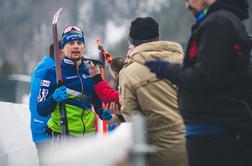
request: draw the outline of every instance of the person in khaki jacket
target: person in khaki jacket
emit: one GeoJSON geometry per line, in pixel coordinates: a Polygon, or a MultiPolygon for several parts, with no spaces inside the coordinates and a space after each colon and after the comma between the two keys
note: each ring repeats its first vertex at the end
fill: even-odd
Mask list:
{"type": "Polygon", "coordinates": [[[152,166],[187,166],[187,154],[185,148],[184,127],[182,118],[178,112],[177,97],[177,88],[167,80],[157,78],[154,73],[151,73],[149,69],[144,65],[145,61],[154,60],[165,60],[174,63],[182,63],[183,51],[181,45],[175,42],[159,41],[159,26],[157,22],[150,17],[137,18],[131,22],[131,25],[129,35],[129,51],[125,62],[126,64],[120,72],[119,79],[119,86],[121,109],[123,115],[128,118],[132,115],[140,113],[146,117],[147,125],[147,135],[149,144],[154,145],[157,151],[148,157],[148,164],[152,166]]]}

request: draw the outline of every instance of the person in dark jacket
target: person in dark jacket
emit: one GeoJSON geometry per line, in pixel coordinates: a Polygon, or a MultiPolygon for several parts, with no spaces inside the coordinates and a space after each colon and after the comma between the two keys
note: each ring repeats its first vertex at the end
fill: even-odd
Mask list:
{"type": "Polygon", "coordinates": [[[186,7],[191,10],[196,18],[196,21],[192,28],[192,30],[183,64],[174,64],[162,61],[150,61],[145,63],[158,77],[167,79],[179,87],[179,91],[178,96],[179,108],[185,122],[186,128],[187,147],[190,165],[195,166],[252,166],[252,84],[249,77],[248,70],[250,53],[249,37],[242,21],[248,18],[248,2],[244,0],[186,0],[186,7]]]}

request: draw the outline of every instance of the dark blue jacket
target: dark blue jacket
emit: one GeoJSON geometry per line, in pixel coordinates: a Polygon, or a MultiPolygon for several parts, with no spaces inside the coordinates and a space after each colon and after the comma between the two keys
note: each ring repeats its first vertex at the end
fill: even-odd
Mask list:
{"type": "MultiPolygon", "coordinates": [[[[95,117],[93,113],[91,113],[91,107],[94,106],[95,111],[100,117],[102,113],[102,103],[96,94],[94,90],[93,81],[89,74],[89,70],[83,62],[77,70],[76,64],[72,61],[66,57],[61,63],[61,65],[63,80],[63,85],[67,88],[68,98],[66,102],[66,107],[68,122],[68,126],[70,135],[80,136],[86,132],[93,132],[94,130],[93,121],[95,117]]],[[[40,94],[38,98],[38,113],[43,116],[47,116],[52,112],[52,116],[47,125],[53,130],[60,133],[60,127],[59,110],[56,102],[53,98],[53,94],[56,88],[57,88],[56,79],[55,67],[49,69],[42,79],[40,86],[40,94]]]]}

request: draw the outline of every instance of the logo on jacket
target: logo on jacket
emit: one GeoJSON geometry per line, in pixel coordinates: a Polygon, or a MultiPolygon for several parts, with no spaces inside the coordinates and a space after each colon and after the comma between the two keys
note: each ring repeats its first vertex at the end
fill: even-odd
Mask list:
{"type": "Polygon", "coordinates": [[[243,55],[243,53],[240,45],[239,44],[235,44],[234,43],[233,48],[238,56],[242,57],[243,55]]]}
{"type": "Polygon", "coordinates": [[[64,61],[67,65],[68,64],[74,65],[74,62],[68,59],[64,59],[64,61]]]}
{"type": "Polygon", "coordinates": [[[46,80],[41,80],[40,86],[42,86],[49,87],[50,83],[50,81],[46,80]]]}
{"type": "Polygon", "coordinates": [[[82,77],[85,79],[92,76],[89,75],[83,74],[82,74],[82,77]]]}
{"type": "Polygon", "coordinates": [[[87,77],[84,73],[82,76],[85,80],[87,77]]]}
{"type": "Polygon", "coordinates": [[[197,44],[195,40],[193,40],[190,47],[189,52],[189,60],[194,60],[196,57],[198,52],[198,48],[197,44]]]}
{"type": "Polygon", "coordinates": [[[66,77],[67,81],[69,79],[74,79],[79,77],[76,75],[74,76],[70,76],[66,77]]]}
{"type": "Polygon", "coordinates": [[[38,102],[40,102],[46,99],[46,98],[48,94],[48,89],[40,89],[38,98],[38,102]]]}

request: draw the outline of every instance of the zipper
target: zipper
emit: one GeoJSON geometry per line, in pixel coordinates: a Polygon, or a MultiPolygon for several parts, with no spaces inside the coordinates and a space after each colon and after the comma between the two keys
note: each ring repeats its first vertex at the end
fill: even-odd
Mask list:
{"type": "Polygon", "coordinates": [[[84,88],[82,80],[80,76],[79,71],[77,67],[76,65],[76,67],[77,75],[80,81],[81,85],[81,96],[80,100],[82,103],[83,98],[84,88]]]}
{"type": "Polygon", "coordinates": [[[251,119],[252,117],[252,113],[251,109],[246,100],[242,99],[241,100],[241,101],[244,105],[246,109],[246,111],[247,109],[250,117],[251,119]]]}
{"type": "MultiPolygon", "coordinates": [[[[76,64],[75,63],[77,75],[80,81],[81,87],[81,96],[80,101],[82,104],[83,98],[84,88],[82,80],[80,76],[78,68],[76,64]]],[[[82,131],[83,135],[84,135],[86,128],[85,129],[85,124],[83,120],[84,112],[84,108],[81,115],[81,121],[83,125],[83,133],[82,131]]]]}
{"type": "Polygon", "coordinates": [[[83,109],[81,117],[81,119],[83,126],[83,132],[82,132],[84,136],[86,128],[85,124],[83,120],[84,113],[84,109],[83,109]]]}
{"type": "Polygon", "coordinates": [[[248,101],[242,98],[239,98],[235,96],[234,99],[242,104],[243,104],[243,105],[247,111],[248,114],[251,119],[252,117],[252,111],[248,103],[246,102],[248,101]]]}

